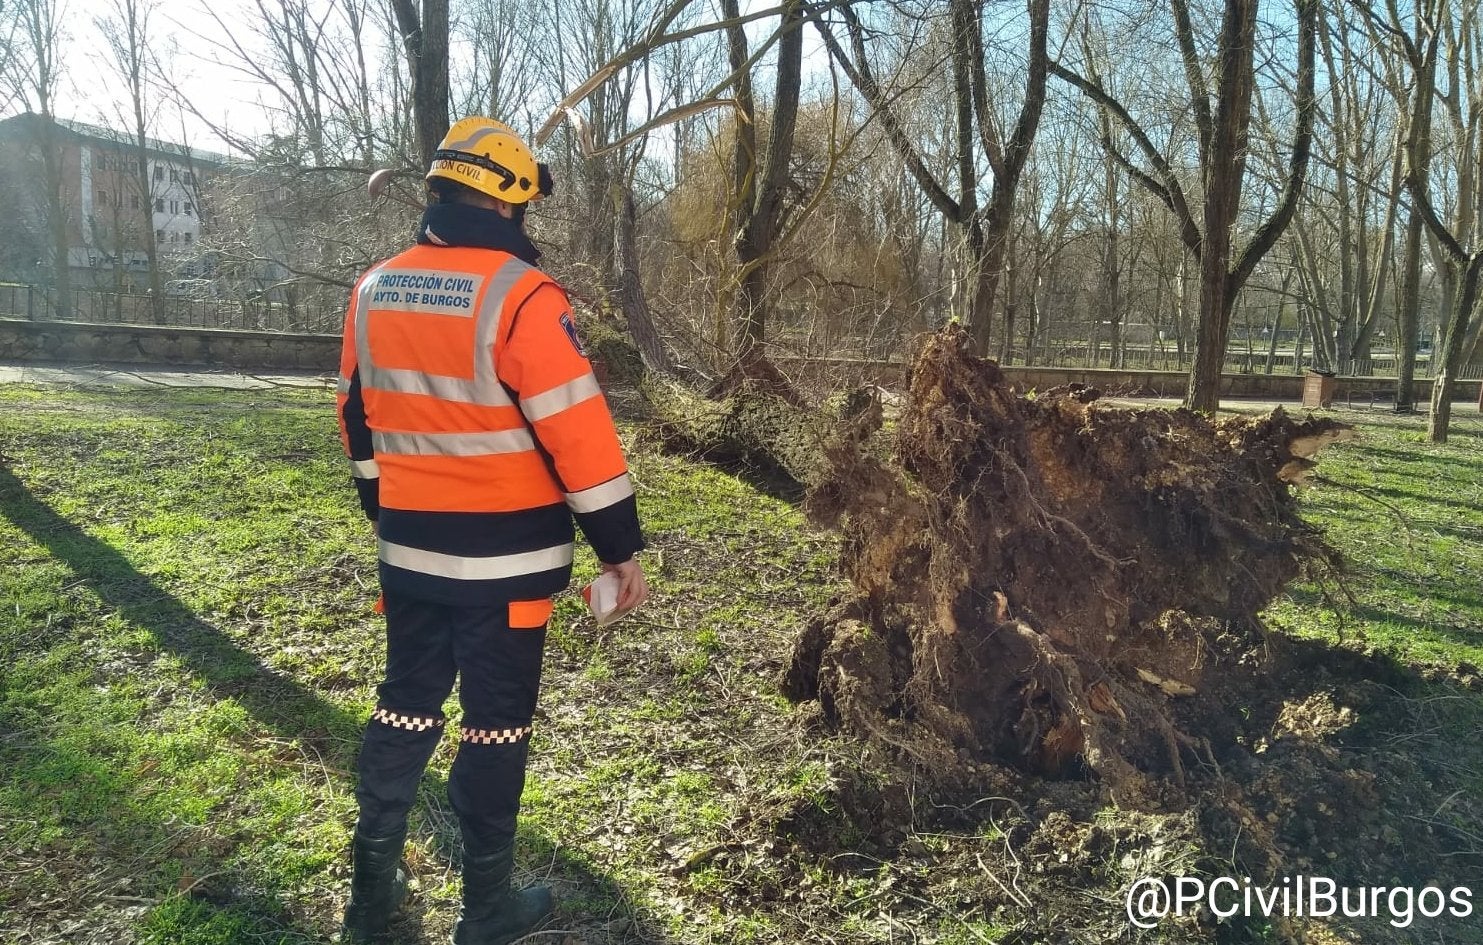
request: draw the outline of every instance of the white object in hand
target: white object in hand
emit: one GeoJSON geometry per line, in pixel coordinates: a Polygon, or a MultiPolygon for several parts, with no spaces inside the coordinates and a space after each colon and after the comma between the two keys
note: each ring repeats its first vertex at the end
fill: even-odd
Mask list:
{"type": "Polygon", "coordinates": [[[601,627],[613,622],[629,612],[630,608],[619,609],[618,604],[621,581],[618,573],[606,571],[584,588],[582,594],[595,620],[597,626],[601,627]]]}

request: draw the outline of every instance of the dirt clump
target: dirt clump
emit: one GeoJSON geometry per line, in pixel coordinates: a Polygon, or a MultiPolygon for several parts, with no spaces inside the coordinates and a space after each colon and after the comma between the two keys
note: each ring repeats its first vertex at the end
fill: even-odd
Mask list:
{"type": "Polygon", "coordinates": [[[951,329],[930,339],[916,364],[891,457],[860,448],[860,438],[840,438],[831,449],[832,475],[810,498],[810,513],[843,529],[843,567],[858,593],[815,624],[800,640],[784,688],[795,699],[818,698],[832,723],[896,747],[947,782],[963,767],[992,760],[1051,777],[1094,774],[1120,803],[1154,804],[1213,751],[1198,720],[1204,713],[1223,714],[1218,681],[1263,658],[1257,613],[1305,569],[1333,569],[1338,557],[1297,514],[1292,487],[1305,476],[1322,444],[1351,436],[1349,427],[1327,419],[1294,420],[1279,409],[1267,418],[1214,420],[1186,410],[1116,408],[1099,403],[1096,390],[1074,385],[1027,397],[1010,388],[994,363],[969,356],[963,331],[951,329]]]}
{"type": "MultiPolygon", "coordinates": [[[[1258,614],[1297,577],[1340,588],[1341,558],[1298,513],[1294,489],[1305,482],[1322,447],[1354,435],[1344,423],[1273,412],[1264,418],[1212,418],[1188,411],[1104,405],[1097,390],[1075,385],[1024,396],[1012,388],[993,362],[970,356],[965,333],[952,327],[925,342],[893,437],[867,428],[828,441],[830,471],[809,494],[807,510],[842,533],[841,563],[852,590],[800,634],[781,685],[811,724],[863,740],[880,784],[910,784],[913,796],[930,798],[905,817],[883,816],[880,803],[857,803],[862,777],[842,775],[831,812],[780,823],[782,832],[832,858],[836,850],[808,839],[849,832],[910,861],[912,844],[888,841],[918,831],[980,838],[971,859],[935,853],[929,874],[955,877],[931,894],[960,896],[966,910],[993,919],[1013,914],[1023,931],[1078,927],[1085,941],[1127,932],[1120,910],[1101,900],[1146,875],[1245,875],[1266,882],[1307,870],[1345,881],[1424,882],[1480,855],[1463,829],[1478,813],[1456,809],[1469,777],[1452,769],[1440,738],[1402,743],[1403,733],[1455,729],[1457,719],[1419,721],[1421,677],[1385,658],[1268,631],[1258,614]],[[1412,811],[1445,810],[1448,822],[1417,831],[1412,811]],[[986,854],[984,837],[1000,837],[1002,857],[986,854]],[[1060,916],[1043,929],[1034,916],[1060,916]]],[[[1206,916],[1184,927],[1194,939],[1207,940],[1206,916]]],[[[1217,940],[1240,940],[1229,927],[1217,940]]]]}

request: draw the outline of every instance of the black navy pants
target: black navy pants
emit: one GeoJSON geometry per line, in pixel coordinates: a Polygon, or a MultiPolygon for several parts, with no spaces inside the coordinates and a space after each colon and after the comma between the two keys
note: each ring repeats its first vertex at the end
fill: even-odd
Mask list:
{"type": "MultiPolygon", "coordinates": [[[[532,719],[537,703],[549,604],[544,614],[537,608],[538,627],[511,629],[511,604],[474,607],[452,606],[386,593],[387,671],[372,718],[366,728],[358,764],[359,832],[380,838],[403,830],[422,774],[443,733],[446,721],[442,708],[458,677],[462,714],[458,749],[448,782],[449,798],[460,822],[466,852],[483,856],[513,840],[524,781],[532,719]]],[[[529,624],[528,605],[517,605],[517,624],[529,624]]]]}

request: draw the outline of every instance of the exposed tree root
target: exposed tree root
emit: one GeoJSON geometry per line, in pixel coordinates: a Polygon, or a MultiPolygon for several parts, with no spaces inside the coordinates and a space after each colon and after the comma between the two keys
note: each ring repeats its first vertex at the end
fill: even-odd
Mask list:
{"type": "Polygon", "coordinates": [[[1294,421],[1279,410],[1265,418],[1212,420],[1189,411],[1114,409],[1085,387],[1059,388],[1029,399],[1012,390],[993,363],[968,356],[966,335],[952,328],[929,341],[914,368],[910,398],[888,460],[859,447],[859,438],[838,437],[827,445],[831,469],[809,498],[810,513],[844,532],[844,569],[858,592],[802,635],[784,685],[793,699],[819,699],[829,723],[896,747],[937,778],[955,782],[984,762],[999,762],[1048,777],[1094,776],[1125,806],[1156,806],[1188,786],[1185,760],[1213,756],[1204,732],[1180,724],[1178,703],[1218,706],[1221,676],[1261,658],[1261,638],[1229,629],[1257,626],[1256,614],[1305,568],[1335,568],[1337,556],[1296,513],[1292,491],[1323,444],[1350,435],[1349,428],[1329,420],[1294,421]]]}

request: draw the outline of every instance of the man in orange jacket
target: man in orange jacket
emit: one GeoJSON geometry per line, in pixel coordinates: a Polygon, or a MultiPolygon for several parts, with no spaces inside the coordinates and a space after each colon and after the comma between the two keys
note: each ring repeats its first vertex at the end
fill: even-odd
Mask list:
{"type": "Polygon", "coordinates": [[[649,591],[635,555],[643,546],[632,486],[611,416],[581,346],[564,290],[535,266],[539,253],[523,232],[526,205],[551,191],[550,175],[508,125],[473,116],[451,127],[426,175],[431,198],[414,247],[367,270],[353,291],[345,326],[338,394],[341,433],[362,506],[376,528],[387,625],[387,670],[359,755],[352,891],[343,926],[344,938],[361,943],[382,932],[407,894],[400,859],[417,784],[446,724],[442,707],[458,676],[463,719],[447,790],[462,832],[463,904],[453,935],[455,945],[504,945],[526,934],[551,912],[548,888],[511,889],[516,825],[552,596],[570,582],[575,520],[607,571],[617,572],[620,608],[641,604],[649,591]]]}

